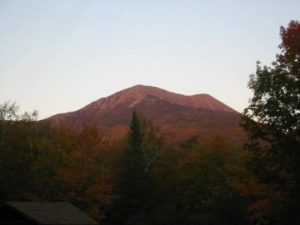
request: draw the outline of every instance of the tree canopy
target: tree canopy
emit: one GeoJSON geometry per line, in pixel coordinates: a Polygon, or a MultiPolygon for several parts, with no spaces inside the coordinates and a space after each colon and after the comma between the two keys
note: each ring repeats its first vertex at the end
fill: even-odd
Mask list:
{"type": "Polygon", "coordinates": [[[267,198],[270,204],[265,209],[268,222],[272,221],[276,224],[296,224],[300,222],[298,214],[300,198],[298,191],[300,187],[300,97],[300,23],[297,21],[291,21],[287,27],[280,27],[280,33],[282,42],[279,46],[281,52],[277,55],[276,59],[271,66],[262,66],[258,62],[256,73],[250,76],[249,87],[253,92],[253,96],[250,101],[250,105],[244,110],[243,126],[249,133],[251,141],[248,144],[248,150],[252,151],[252,156],[249,162],[249,169],[256,175],[258,182],[268,184],[269,186],[269,195],[267,198]]]}

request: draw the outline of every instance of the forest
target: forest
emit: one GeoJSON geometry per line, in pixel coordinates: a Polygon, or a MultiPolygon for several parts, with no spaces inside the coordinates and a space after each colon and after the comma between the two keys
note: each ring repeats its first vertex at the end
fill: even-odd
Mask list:
{"type": "Polygon", "coordinates": [[[204,141],[194,135],[182,141],[171,143],[166,142],[157,125],[143,117],[138,111],[133,111],[127,136],[118,142],[107,139],[97,128],[96,124],[87,123],[80,132],[74,131],[66,124],[54,125],[46,120],[37,121],[37,112],[20,114],[16,103],[7,102],[0,105],[0,201],[66,201],[72,203],[105,225],[183,225],[233,225],[262,224],[269,225],[300,224],[300,99],[300,23],[292,20],[287,27],[280,27],[281,43],[279,47],[280,51],[271,66],[263,66],[258,62],[256,72],[250,76],[249,87],[254,94],[242,116],[241,125],[247,134],[247,139],[244,145],[237,145],[219,136],[214,136],[204,141]]]}

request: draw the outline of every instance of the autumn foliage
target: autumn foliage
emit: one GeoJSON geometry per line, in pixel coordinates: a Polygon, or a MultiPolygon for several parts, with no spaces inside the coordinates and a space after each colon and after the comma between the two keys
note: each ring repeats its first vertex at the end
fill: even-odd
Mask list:
{"type": "Polygon", "coordinates": [[[244,116],[243,125],[248,133],[250,138],[246,148],[250,156],[248,160],[248,171],[256,182],[256,186],[259,191],[253,193],[253,197],[249,208],[256,223],[263,224],[300,224],[299,212],[300,206],[300,197],[299,193],[300,185],[300,156],[299,152],[300,146],[300,43],[300,23],[296,21],[291,21],[287,28],[281,27],[280,32],[282,40],[280,47],[281,51],[270,67],[257,65],[257,72],[250,77],[249,87],[253,92],[253,96],[248,107],[245,109],[244,116]]]}
{"type": "Polygon", "coordinates": [[[99,126],[93,122],[85,123],[80,130],[75,130],[67,124],[54,124],[49,121],[36,121],[36,112],[19,115],[16,104],[7,103],[0,105],[0,201],[67,201],[74,204],[105,225],[180,225],[184,224],[189,225],[264,225],[299,224],[300,154],[300,116],[300,79],[300,23],[292,20],[288,27],[279,29],[282,38],[281,51],[271,67],[263,67],[258,63],[256,74],[251,75],[249,85],[254,95],[244,113],[243,126],[248,133],[249,138],[245,146],[230,141],[216,135],[205,139],[195,135],[180,140],[162,133],[159,127],[137,112],[133,111],[127,135],[123,140],[117,140],[99,130],[99,126]]]}

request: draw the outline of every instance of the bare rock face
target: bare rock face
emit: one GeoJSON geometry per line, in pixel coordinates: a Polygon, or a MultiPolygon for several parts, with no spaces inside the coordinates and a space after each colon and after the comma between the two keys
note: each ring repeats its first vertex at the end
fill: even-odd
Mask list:
{"type": "Polygon", "coordinates": [[[96,124],[99,129],[116,134],[118,132],[124,134],[124,130],[128,126],[132,111],[135,110],[146,118],[151,120],[156,124],[160,126],[165,133],[173,137],[186,137],[192,135],[197,135],[201,137],[208,137],[213,135],[217,135],[232,139],[239,139],[239,134],[241,134],[241,129],[239,126],[241,115],[233,109],[207,94],[201,94],[189,96],[174,93],[154,87],[139,85],[120,91],[112,95],[93,102],[77,111],[55,115],[48,119],[57,124],[66,123],[76,130],[80,130],[86,122],[91,122],[96,124]]]}

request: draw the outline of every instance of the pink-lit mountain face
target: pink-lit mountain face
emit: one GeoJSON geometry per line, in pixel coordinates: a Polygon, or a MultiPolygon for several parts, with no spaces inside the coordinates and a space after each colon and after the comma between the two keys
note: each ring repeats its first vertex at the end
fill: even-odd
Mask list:
{"type": "Polygon", "coordinates": [[[112,95],[93,102],[77,111],[55,115],[48,118],[56,124],[66,123],[76,130],[80,130],[85,123],[94,123],[99,129],[114,133],[114,136],[121,136],[117,132],[124,133],[129,123],[133,109],[144,117],[151,120],[156,124],[161,127],[164,133],[171,136],[176,136],[185,137],[191,135],[198,135],[201,137],[207,137],[213,135],[218,135],[235,139],[240,139],[235,136],[240,134],[241,130],[239,126],[241,115],[237,112],[211,96],[206,94],[202,94],[187,96],[170,92],[154,87],[139,85],[120,91],[112,95]]]}

